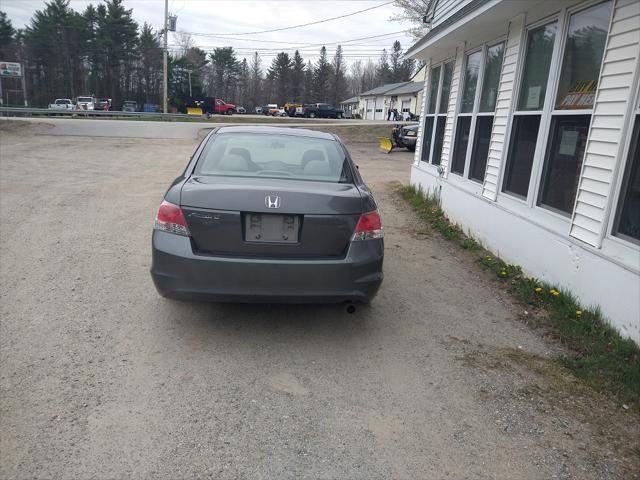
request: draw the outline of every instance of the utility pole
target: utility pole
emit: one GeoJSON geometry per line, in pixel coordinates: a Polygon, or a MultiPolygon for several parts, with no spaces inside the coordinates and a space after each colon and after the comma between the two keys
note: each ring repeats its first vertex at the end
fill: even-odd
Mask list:
{"type": "Polygon", "coordinates": [[[168,0],[165,0],[164,25],[164,37],[163,60],[163,112],[167,114],[168,84],[168,0]]]}

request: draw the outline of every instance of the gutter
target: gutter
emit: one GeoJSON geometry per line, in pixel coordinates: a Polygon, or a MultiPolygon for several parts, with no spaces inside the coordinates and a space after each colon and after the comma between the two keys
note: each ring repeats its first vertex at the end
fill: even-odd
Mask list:
{"type": "Polygon", "coordinates": [[[422,48],[429,40],[448,28],[463,18],[469,15],[476,10],[488,3],[491,0],[473,0],[452,15],[448,17],[439,24],[433,28],[424,36],[405,52],[405,56],[410,57],[419,52],[422,48]]]}

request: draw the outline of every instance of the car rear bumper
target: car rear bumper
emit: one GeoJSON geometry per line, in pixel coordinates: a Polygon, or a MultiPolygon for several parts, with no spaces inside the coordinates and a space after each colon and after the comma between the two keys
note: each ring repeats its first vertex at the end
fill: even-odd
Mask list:
{"type": "Polygon", "coordinates": [[[315,303],[370,302],[376,294],[383,279],[382,267],[384,250],[382,238],[351,243],[345,258],[311,260],[305,259],[277,259],[206,256],[193,254],[190,238],[154,230],[152,240],[152,260],[151,275],[157,290],[161,295],[173,298],[206,300],[223,302],[292,303],[315,303]]]}

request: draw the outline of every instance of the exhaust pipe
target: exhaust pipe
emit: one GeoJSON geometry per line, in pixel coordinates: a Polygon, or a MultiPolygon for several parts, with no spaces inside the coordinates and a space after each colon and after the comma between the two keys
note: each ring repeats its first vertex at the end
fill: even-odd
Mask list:
{"type": "Polygon", "coordinates": [[[348,304],[346,308],[347,313],[351,314],[355,313],[356,309],[356,306],[352,304],[348,304]]]}

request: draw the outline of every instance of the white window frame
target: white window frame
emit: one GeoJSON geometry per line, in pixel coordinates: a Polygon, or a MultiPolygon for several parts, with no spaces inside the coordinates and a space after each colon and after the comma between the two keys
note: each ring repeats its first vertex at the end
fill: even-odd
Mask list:
{"type": "Polygon", "coordinates": [[[640,250],[640,244],[623,236],[619,236],[614,233],[619,212],[618,212],[620,197],[622,194],[622,188],[625,182],[625,175],[630,157],[630,152],[632,136],[631,134],[635,126],[636,119],[640,114],[640,61],[636,67],[635,89],[636,91],[634,102],[635,107],[631,111],[622,133],[622,138],[625,138],[623,148],[620,149],[620,160],[617,164],[617,169],[615,179],[612,185],[614,187],[613,193],[610,197],[610,207],[608,211],[608,218],[605,225],[606,228],[602,242],[602,248],[614,251],[620,256],[621,251],[631,255],[637,255],[640,250]]]}
{"type": "Polygon", "coordinates": [[[460,71],[459,99],[456,109],[456,114],[454,117],[454,132],[451,143],[451,157],[449,163],[449,172],[461,179],[471,181],[481,186],[484,182],[484,178],[481,180],[473,179],[469,177],[471,159],[475,137],[477,121],[477,117],[495,117],[495,105],[493,111],[489,112],[479,112],[482,91],[484,84],[488,50],[500,44],[503,44],[503,61],[507,45],[506,44],[507,39],[503,36],[481,45],[464,53],[464,58],[463,65],[460,71]],[[471,112],[461,112],[464,89],[465,88],[464,81],[468,58],[471,55],[481,51],[481,61],[474,96],[473,108],[471,112]],[[453,157],[455,154],[455,146],[457,131],[459,117],[471,117],[471,121],[463,171],[462,175],[452,170],[453,164],[453,157]]]}
{"type": "MultiPolygon", "coordinates": [[[[587,115],[593,117],[594,108],[574,110],[559,110],[555,108],[556,99],[558,92],[563,60],[566,53],[566,46],[568,30],[571,16],[599,4],[604,3],[609,0],[593,0],[586,3],[567,8],[562,13],[562,26],[560,42],[556,50],[556,63],[551,65],[554,69],[554,80],[552,84],[551,97],[551,107],[547,113],[544,126],[543,139],[543,149],[537,166],[536,173],[535,195],[532,199],[535,207],[565,220],[571,224],[574,215],[576,203],[574,198],[572,210],[568,213],[556,211],[550,207],[538,204],[541,194],[542,175],[549,141],[551,123],[554,116],[587,115]]],[[[599,86],[612,19],[615,12],[616,0],[611,0],[612,7],[608,22],[607,37],[603,54],[598,72],[597,86],[599,86]]],[[[587,133],[587,140],[590,137],[592,118],[587,133]]],[[[587,153],[585,148],[582,161],[582,166],[587,153]]],[[[577,178],[579,183],[582,172],[582,168],[577,178]]],[[[536,163],[534,159],[534,168],[536,163]]]]}
{"type": "Polygon", "coordinates": [[[563,25],[562,21],[564,10],[556,14],[544,18],[526,26],[525,34],[520,45],[522,49],[512,95],[513,103],[513,109],[509,116],[507,134],[505,140],[501,170],[498,186],[498,197],[504,197],[533,209],[536,195],[532,193],[535,189],[536,166],[544,155],[546,144],[545,124],[548,111],[548,103],[551,97],[550,92],[554,76],[555,66],[558,62],[559,50],[557,46],[558,38],[561,33],[563,25]],[[542,109],[533,111],[523,110],[518,110],[518,104],[521,91],[526,61],[527,49],[531,31],[554,22],[557,22],[556,36],[549,68],[549,72],[542,109]],[[524,116],[533,115],[541,117],[526,198],[521,197],[511,192],[504,191],[504,177],[511,147],[511,139],[513,131],[514,120],[515,116],[524,116]]]}
{"type": "MultiPolygon", "coordinates": [[[[548,144],[552,117],[556,115],[593,115],[593,108],[574,111],[555,109],[555,105],[567,37],[569,21],[572,14],[585,10],[607,0],[593,0],[564,8],[559,11],[525,26],[525,33],[520,44],[522,49],[519,58],[512,99],[514,103],[508,120],[498,185],[498,202],[508,207],[516,209],[524,215],[534,214],[541,222],[553,230],[569,234],[571,223],[575,210],[575,200],[573,209],[568,216],[541,205],[536,205],[541,191],[541,181],[548,144]],[[517,111],[526,58],[526,53],[530,32],[537,28],[554,22],[557,21],[557,28],[547,82],[547,86],[542,111],[517,111]],[[510,150],[515,116],[541,115],[540,124],[526,199],[509,192],[503,191],[504,178],[510,150]]],[[[610,33],[612,17],[615,12],[615,0],[614,0],[606,36],[610,33]]],[[[599,84],[604,58],[603,54],[598,77],[599,84]]],[[[591,130],[590,124],[588,138],[591,130]]]]}
{"type": "MultiPolygon", "coordinates": [[[[428,72],[429,78],[427,96],[425,104],[425,108],[422,133],[421,146],[419,154],[419,164],[427,164],[439,169],[440,165],[433,165],[433,155],[435,143],[435,136],[437,128],[437,121],[439,117],[444,117],[446,122],[448,111],[440,114],[439,109],[441,99],[444,77],[445,65],[452,63],[455,74],[455,57],[446,59],[431,65],[428,72]],[[422,161],[422,147],[424,140],[427,118],[433,118],[433,122],[431,134],[431,139],[428,162],[422,161]],[[440,67],[438,79],[438,84],[436,94],[435,108],[434,113],[427,113],[429,109],[429,105],[431,98],[431,90],[433,79],[431,76],[433,69],[440,67]]],[[[450,89],[449,99],[452,93],[450,89]]]]}

